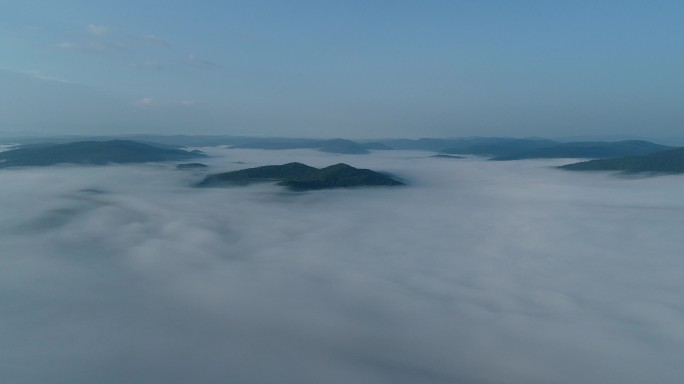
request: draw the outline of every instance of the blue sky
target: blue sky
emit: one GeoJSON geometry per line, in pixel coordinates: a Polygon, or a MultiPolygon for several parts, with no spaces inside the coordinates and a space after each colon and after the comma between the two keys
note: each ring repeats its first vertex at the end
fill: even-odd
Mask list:
{"type": "Polygon", "coordinates": [[[0,29],[0,131],[15,133],[188,133],[327,137],[520,136],[626,135],[645,136],[678,136],[684,121],[684,42],[684,5],[674,1],[224,1],[4,1],[0,29]]]}

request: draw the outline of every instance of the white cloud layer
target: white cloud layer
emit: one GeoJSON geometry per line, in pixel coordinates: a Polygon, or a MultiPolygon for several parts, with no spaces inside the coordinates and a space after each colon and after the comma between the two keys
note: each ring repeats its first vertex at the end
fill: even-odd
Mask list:
{"type": "Polygon", "coordinates": [[[206,149],[221,156],[207,160],[212,172],[258,165],[302,161],[317,167],[340,162],[392,172],[412,182],[409,187],[289,193],[269,184],[227,189],[190,189],[201,174],[174,170],[172,165],[31,168],[1,171],[0,262],[0,380],[9,383],[432,383],[678,383],[684,375],[681,360],[684,349],[684,316],[681,296],[684,243],[682,239],[684,180],[680,177],[626,179],[600,174],[568,173],[549,168],[546,161],[498,162],[421,158],[421,153],[388,151],[366,156],[338,156],[305,150],[273,151],[206,149]]]}

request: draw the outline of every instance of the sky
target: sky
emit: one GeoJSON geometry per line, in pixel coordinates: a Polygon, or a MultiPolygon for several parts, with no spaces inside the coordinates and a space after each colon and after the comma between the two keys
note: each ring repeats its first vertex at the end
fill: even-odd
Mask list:
{"type": "Polygon", "coordinates": [[[209,172],[177,171],[172,164],[36,167],[1,171],[0,264],[0,382],[18,384],[48,383],[176,384],[195,383],[360,384],[496,384],[603,384],[680,383],[684,372],[684,328],[682,300],[684,189],[680,176],[622,177],[601,173],[574,173],[551,168],[569,160],[488,161],[478,158],[456,160],[431,158],[428,152],[380,151],[364,156],[328,154],[313,150],[269,151],[207,147],[209,172]],[[241,187],[197,189],[191,186],[209,173],[294,161],[320,167],[340,162],[395,174],[411,183],[404,187],[320,191],[293,193],[269,183],[241,187]]]}
{"type": "Polygon", "coordinates": [[[677,136],[684,121],[684,75],[684,51],[682,47],[684,4],[678,1],[380,1],[152,1],[4,1],[0,30],[0,133],[116,134],[137,133],[372,138],[399,137],[624,135],[629,136],[677,136]]]}

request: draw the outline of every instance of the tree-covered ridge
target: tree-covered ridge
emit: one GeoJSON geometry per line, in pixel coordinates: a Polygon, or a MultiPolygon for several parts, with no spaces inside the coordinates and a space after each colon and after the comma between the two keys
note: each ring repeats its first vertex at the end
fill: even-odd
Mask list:
{"type": "Polygon", "coordinates": [[[294,162],[281,165],[273,165],[250,168],[229,172],[209,175],[204,178],[197,186],[214,186],[226,184],[244,184],[256,181],[281,181],[287,179],[303,177],[317,169],[298,162],[294,162]]]}
{"type": "Polygon", "coordinates": [[[111,140],[109,141],[87,141],[62,144],[53,144],[33,145],[0,153],[0,168],[23,166],[45,166],[63,163],[99,165],[113,163],[137,163],[182,160],[205,157],[206,155],[175,149],[163,148],[128,140],[111,140]]]}
{"type": "Polygon", "coordinates": [[[643,156],[636,156],[607,159],[600,159],[581,162],[560,166],[559,168],[568,170],[581,171],[618,171],[634,173],[643,172],[674,173],[684,173],[684,148],[676,148],[678,149],[669,150],[643,156]]]}
{"type": "MultiPolygon", "coordinates": [[[[502,156],[551,146],[559,143],[552,140],[540,138],[482,138],[476,137],[474,138],[467,138],[447,140],[432,139],[433,145],[438,145],[443,142],[441,145],[448,145],[448,147],[443,146],[440,152],[447,154],[468,154],[488,156],[502,156]]],[[[420,139],[417,143],[428,144],[432,142],[428,139],[420,139]]]]}
{"type": "Polygon", "coordinates": [[[207,176],[197,185],[201,187],[219,186],[228,184],[244,184],[257,181],[278,181],[278,185],[284,186],[297,190],[309,190],[367,186],[395,186],[404,184],[390,176],[367,169],[359,169],[342,163],[319,169],[300,163],[295,162],[282,165],[272,165],[246,169],[207,176]]]}
{"type": "Polygon", "coordinates": [[[298,190],[309,190],[350,187],[365,186],[396,186],[404,184],[386,175],[367,169],[357,169],[346,164],[340,163],[316,171],[308,174],[303,177],[284,180],[277,184],[285,186],[298,190]]]}
{"type": "Polygon", "coordinates": [[[641,156],[674,148],[642,140],[626,140],[615,142],[569,142],[505,155],[496,156],[492,160],[512,160],[542,158],[606,158],[632,156],[641,156]]]}
{"type": "MultiPolygon", "coordinates": [[[[365,146],[353,141],[344,139],[331,139],[327,140],[307,139],[299,139],[273,138],[271,139],[261,139],[235,145],[232,148],[255,149],[277,150],[292,149],[299,149],[303,148],[316,149],[323,152],[345,154],[365,154],[369,153],[368,149],[373,149],[365,146]]],[[[379,142],[373,145],[381,145],[379,142]]],[[[381,148],[384,149],[392,149],[390,148],[381,148]]]]}
{"type": "Polygon", "coordinates": [[[360,144],[350,140],[342,139],[332,139],[330,140],[325,140],[319,143],[318,149],[323,152],[345,154],[368,154],[369,150],[360,144]]]}

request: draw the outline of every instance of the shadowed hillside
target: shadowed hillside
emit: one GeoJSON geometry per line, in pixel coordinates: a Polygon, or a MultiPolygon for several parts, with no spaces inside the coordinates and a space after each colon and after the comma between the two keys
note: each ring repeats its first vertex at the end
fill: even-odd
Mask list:
{"type": "Polygon", "coordinates": [[[404,184],[389,176],[367,169],[358,169],[342,163],[319,169],[300,163],[295,162],[287,164],[257,167],[219,174],[209,175],[196,186],[207,187],[231,185],[244,185],[252,182],[267,181],[277,181],[279,185],[285,186],[297,190],[309,190],[369,186],[395,186],[404,184]]]}
{"type": "Polygon", "coordinates": [[[99,165],[113,163],[136,163],[183,160],[206,157],[206,155],[175,149],[163,148],[127,140],[112,140],[110,141],[88,141],[63,144],[51,144],[33,145],[0,153],[0,168],[24,166],[46,166],[63,163],[99,165]]]}

